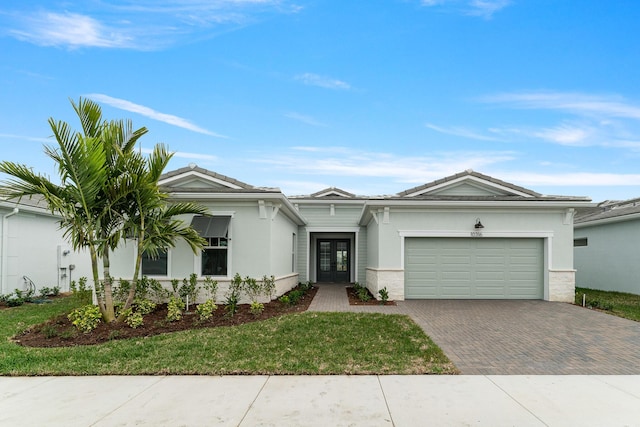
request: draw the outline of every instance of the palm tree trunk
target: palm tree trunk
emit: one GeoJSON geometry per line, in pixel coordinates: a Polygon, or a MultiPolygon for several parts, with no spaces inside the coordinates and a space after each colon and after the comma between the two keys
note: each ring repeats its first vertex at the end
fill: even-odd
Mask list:
{"type": "MultiPolygon", "coordinates": [[[[137,283],[139,279],[140,269],[143,253],[143,247],[142,243],[144,238],[144,233],[142,233],[138,236],[137,243],[137,253],[134,268],[133,278],[130,287],[128,296],[122,311],[124,313],[132,304],[135,298],[137,283]]],[[[119,321],[123,319],[118,318],[119,321]]]]}
{"type": "Polygon", "coordinates": [[[104,279],[103,283],[104,291],[104,300],[105,310],[103,316],[105,322],[110,322],[115,321],[115,313],[113,300],[112,293],[112,278],[110,275],[110,267],[109,252],[107,248],[102,257],[103,265],[103,269],[104,279]]]}

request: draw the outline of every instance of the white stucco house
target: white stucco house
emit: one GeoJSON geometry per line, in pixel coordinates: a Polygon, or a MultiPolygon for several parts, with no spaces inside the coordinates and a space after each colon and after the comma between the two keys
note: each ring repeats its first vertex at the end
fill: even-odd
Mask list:
{"type": "MultiPolygon", "coordinates": [[[[576,208],[590,205],[588,198],[548,196],[472,171],[467,171],[390,196],[358,196],[337,188],[328,188],[306,196],[286,197],[279,189],[256,187],[193,165],[165,174],[160,183],[173,200],[193,200],[211,209],[206,217],[186,218],[210,243],[203,253],[195,256],[185,247],[171,248],[161,260],[146,263],[145,272],[163,280],[196,273],[200,276],[211,275],[224,286],[236,272],[244,276],[275,275],[279,292],[284,292],[299,281],[328,282],[358,282],[365,284],[376,296],[379,289],[386,287],[392,299],[424,298],[541,299],[556,301],[572,301],[574,297],[575,272],[573,264],[573,215],[576,208]]],[[[122,251],[113,257],[112,268],[128,271],[134,255],[131,249],[122,251]]]]}
{"type": "MultiPolygon", "coordinates": [[[[277,188],[256,187],[196,166],[191,165],[162,175],[160,184],[170,195],[170,201],[194,201],[209,207],[208,215],[184,218],[209,242],[203,251],[195,256],[184,243],[169,249],[157,260],[144,259],[143,273],[167,284],[173,278],[184,278],[193,273],[218,280],[222,292],[235,273],[251,277],[275,276],[279,295],[302,281],[325,282],[358,282],[367,286],[375,296],[382,287],[388,290],[391,299],[541,299],[553,301],[573,301],[575,285],[573,258],[573,215],[577,208],[591,206],[588,197],[547,196],[470,170],[388,196],[358,196],[337,188],[328,188],[309,195],[287,197],[277,188]]],[[[111,269],[113,277],[130,277],[134,259],[134,244],[120,248],[112,257],[111,269]]]]}
{"type": "Polygon", "coordinates": [[[613,202],[609,201],[600,203],[596,207],[579,210],[575,220],[574,231],[574,257],[577,270],[576,281],[577,286],[588,288],[631,293],[640,295],[640,249],[638,245],[640,241],[640,197],[630,200],[613,202]]]}
{"type": "Polygon", "coordinates": [[[59,229],[58,220],[46,207],[39,198],[23,198],[19,204],[0,200],[0,295],[11,294],[16,289],[23,291],[29,290],[31,283],[37,289],[44,287],[52,288],[58,286],[62,292],[69,291],[70,282],[82,276],[91,277],[90,259],[88,254],[72,251],[59,229]]]}

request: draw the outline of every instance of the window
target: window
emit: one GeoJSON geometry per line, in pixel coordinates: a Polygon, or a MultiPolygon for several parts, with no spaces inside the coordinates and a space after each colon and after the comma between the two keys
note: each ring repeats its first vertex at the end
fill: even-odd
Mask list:
{"type": "Polygon", "coordinates": [[[162,251],[161,249],[158,253],[156,258],[152,258],[149,254],[143,252],[141,269],[142,271],[142,275],[155,276],[168,276],[168,253],[166,250],[162,251]]]}
{"type": "Polygon", "coordinates": [[[583,247],[588,246],[588,240],[585,236],[585,238],[578,238],[574,239],[574,247],[583,247]]]}
{"type": "Polygon", "coordinates": [[[296,248],[297,244],[296,235],[294,232],[292,235],[292,252],[291,256],[292,262],[291,270],[292,272],[296,272],[296,248]]]}
{"type": "Polygon", "coordinates": [[[192,221],[191,225],[207,242],[203,250],[201,260],[201,276],[226,276],[228,273],[227,267],[228,263],[228,247],[229,241],[228,236],[228,232],[230,217],[195,216],[192,221]]]}
{"type": "Polygon", "coordinates": [[[221,238],[206,238],[207,242],[202,254],[202,267],[201,276],[227,276],[227,249],[228,241],[226,237],[221,238]]]}

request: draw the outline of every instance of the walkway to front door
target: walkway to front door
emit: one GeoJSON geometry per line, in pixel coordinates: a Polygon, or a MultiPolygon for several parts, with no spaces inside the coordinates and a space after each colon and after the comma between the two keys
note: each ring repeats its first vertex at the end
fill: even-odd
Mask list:
{"type": "Polygon", "coordinates": [[[317,239],[317,282],[350,282],[350,241],[347,239],[317,239]]]}
{"type": "Polygon", "coordinates": [[[463,374],[498,375],[543,375],[547,374],[564,375],[640,375],[640,323],[565,303],[531,300],[419,300],[397,301],[397,306],[349,306],[345,285],[319,284],[319,289],[310,306],[309,311],[377,312],[409,315],[442,349],[463,374]]]}

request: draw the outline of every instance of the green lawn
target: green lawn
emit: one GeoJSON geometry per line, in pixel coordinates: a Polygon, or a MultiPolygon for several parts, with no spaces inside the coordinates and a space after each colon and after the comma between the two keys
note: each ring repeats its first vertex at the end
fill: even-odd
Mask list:
{"type": "Polygon", "coordinates": [[[627,293],[596,290],[576,287],[576,294],[575,303],[582,306],[583,296],[586,293],[586,305],[595,308],[600,309],[617,316],[637,321],[640,321],[640,295],[627,293]]]}
{"type": "Polygon", "coordinates": [[[443,353],[408,316],[365,313],[322,313],[310,312],[285,316],[239,326],[187,331],[136,339],[113,341],[102,345],[59,348],[32,348],[22,347],[10,341],[12,336],[55,315],[69,311],[76,303],[70,298],[64,298],[47,305],[27,305],[0,311],[0,375],[125,375],[190,374],[220,375],[227,374],[398,374],[457,373],[456,369],[443,353]]]}

